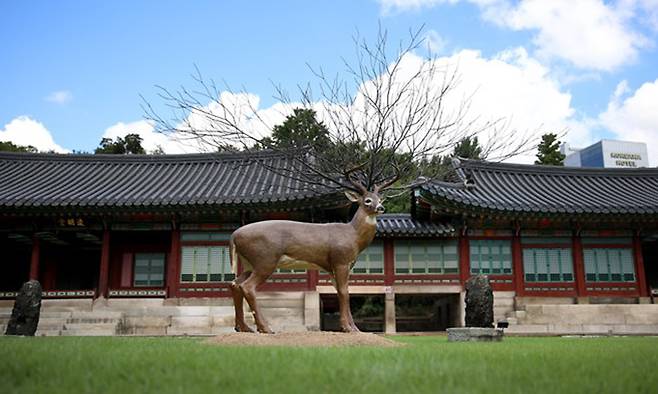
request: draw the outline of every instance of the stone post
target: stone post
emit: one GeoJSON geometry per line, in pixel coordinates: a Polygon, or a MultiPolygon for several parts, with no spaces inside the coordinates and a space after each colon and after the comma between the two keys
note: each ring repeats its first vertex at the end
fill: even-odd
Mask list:
{"type": "Polygon", "coordinates": [[[319,292],[315,291],[306,291],[304,294],[304,324],[307,330],[312,331],[320,331],[320,297],[319,292]]]}
{"type": "Polygon", "coordinates": [[[385,334],[396,334],[396,324],[395,301],[395,294],[390,287],[386,290],[385,295],[385,334]]]}

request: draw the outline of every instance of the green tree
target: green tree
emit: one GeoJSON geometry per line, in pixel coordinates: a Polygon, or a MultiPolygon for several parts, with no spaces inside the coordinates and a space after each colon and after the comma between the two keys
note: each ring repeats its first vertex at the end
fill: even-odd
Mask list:
{"type": "Polygon", "coordinates": [[[559,150],[560,141],[557,140],[557,135],[553,133],[547,133],[542,136],[542,140],[538,147],[537,159],[534,164],[563,166],[565,157],[559,150]]]}
{"type": "Polygon", "coordinates": [[[133,133],[125,136],[124,138],[118,137],[114,140],[107,138],[102,138],[98,148],[95,149],[94,154],[144,154],[146,153],[141,144],[143,140],[139,135],[133,133]]]}
{"type": "Polygon", "coordinates": [[[30,145],[26,146],[17,145],[13,143],[10,141],[0,141],[0,151],[19,152],[31,153],[35,153],[38,152],[37,148],[34,148],[36,147],[30,145]]]}
{"type": "Polygon", "coordinates": [[[471,137],[466,137],[459,141],[455,147],[450,157],[452,158],[456,157],[460,157],[470,159],[474,159],[478,160],[481,159],[482,149],[479,144],[477,136],[471,137]]]}
{"type": "Polygon", "coordinates": [[[287,116],[285,121],[280,125],[274,126],[271,138],[265,141],[274,145],[278,148],[282,148],[286,149],[291,148],[295,149],[298,148],[312,147],[317,150],[325,150],[329,148],[331,144],[329,137],[329,131],[325,125],[316,119],[316,112],[312,109],[295,108],[292,115],[287,116]]]}

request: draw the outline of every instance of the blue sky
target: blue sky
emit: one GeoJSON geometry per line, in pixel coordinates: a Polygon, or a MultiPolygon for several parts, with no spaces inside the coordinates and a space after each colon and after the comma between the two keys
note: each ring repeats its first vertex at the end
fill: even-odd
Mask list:
{"type": "Polygon", "coordinates": [[[440,57],[459,64],[466,87],[484,91],[474,110],[490,116],[507,116],[521,129],[563,130],[571,143],[581,145],[603,138],[647,141],[654,166],[658,155],[658,0],[631,0],[609,1],[407,0],[235,2],[199,1],[116,1],[110,2],[70,1],[3,1],[0,6],[0,139],[32,144],[42,149],[93,151],[103,136],[115,136],[132,130],[142,133],[150,146],[161,142],[142,120],[141,93],[160,109],[154,85],[173,87],[192,84],[189,75],[197,64],[205,76],[225,81],[260,97],[263,110],[274,104],[271,80],[291,88],[312,78],[305,63],[334,72],[342,71],[341,56],[351,60],[354,52],[352,38],[357,30],[364,38],[374,38],[380,23],[394,42],[404,38],[409,30],[425,25],[425,33],[440,57]],[[492,81],[499,83],[486,93],[492,81]]]}

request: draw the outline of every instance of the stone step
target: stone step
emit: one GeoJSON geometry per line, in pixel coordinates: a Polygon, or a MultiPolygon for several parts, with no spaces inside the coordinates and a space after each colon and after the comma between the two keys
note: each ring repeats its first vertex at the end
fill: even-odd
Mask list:
{"type": "Polygon", "coordinates": [[[68,330],[61,330],[61,336],[116,336],[116,330],[112,329],[96,329],[92,330],[88,329],[72,329],[68,330]]]}
{"type": "Polygon", "coordinates": [[[64,311],[92,311],[93,301],[90,297],[89,299],[46,299],[42,300],[42,312],[51,311],[55,312],[64,311]]]}
{"type": "Polygon", "coordinates": [[[164,299],[148,299],[116,298],[106,300],[104,305],[97,305],[94,309],[95,311],[98,310],[108,309],[116,311],[136,309],[145,308],[160,308],[164,306],[164,299]]]}
{"type": "Polygon", "coordinates": [[[119,319],[123,317],[123,312],[119,311],[101,310],[96,310],[92,311],[78,311],[72,312],[71,318],[76,319],[119,319]]]}
{"type": "Polygon", "coordinates": [[[70,311],[58,311],[46,310],[42,309],[40,313],[40,319],[45,318],[57,318],[66,319],[71,317],[74,312],[70,311]]]}
{"type": "Polygon", "coordinates": [[[504,306],[513,308],[514,306],[514,298],[504,298],[500,299],[498,298],[494,298],[494,306],[497,307],[497,306],[504,307],[504,306]]]}
{"type": "Polygon", "coordinates": [[[213,328],[209,325],[207,326],[175,326],[167,327],[166,331],[166,335],[180,336],[191,335],[189,336],[204,335],[213,335],[213,328]]]}
{"type": "Polygon", "coordinates": [[[116,331],[118,325],[114,323],[67,323],[63,326],[63,330],[82,331],[86,330],[89,331],[94,331],[101,330],[99,331],[109,330],[116,331]]]}
{"type": "Polygon", "coordinates": [[[546,325],[518,324],[520,325],[510,325],[510,327],[504,330],[506,333],[521,334],[526,334],[530,335],[535,334],[548,334],[548,326],[546,325]]]}
{"type": "Polygon", "coordinates": [[[120,323],[123,319],[109,318],[71,318],[66,320],[66,324],[109,324],[116,325],[120,323]]]}
{"type": "Polygon", "coordinates": [[[66,318],[57,318],[49,317],[41,318],[40,316],[39,322],[38,329],[61,329],[66,322],[66,318]]]}
{"type": "Polygon", "coordinates": [[[51,330],[47,330],[37,329],[35,336],[61,336],[61,330],[54,330],[56,329],[51,330]]]}

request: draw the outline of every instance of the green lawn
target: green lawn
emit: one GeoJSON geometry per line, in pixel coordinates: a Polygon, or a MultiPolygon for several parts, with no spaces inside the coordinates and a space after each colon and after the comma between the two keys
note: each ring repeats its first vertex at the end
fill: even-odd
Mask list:
{"type": "Polygon", "coordinates": [[[503,343],[448,343],[446,337],[420,337],[393,337],[409,346],[397,348],[254,348],[222,347],[204,344],[202,340],[190,338],[144,338],[114,337],[100,338],[72,337],[0,338],[0,393],[24,392],[28,393],[118,393],[171,392],[186,393],[281,392],[304,393],[377,393],[438,392],[525,393],[542,392],[621,393],[658,392],[658,337],[602,338],[506,338],[503,343]]]}

